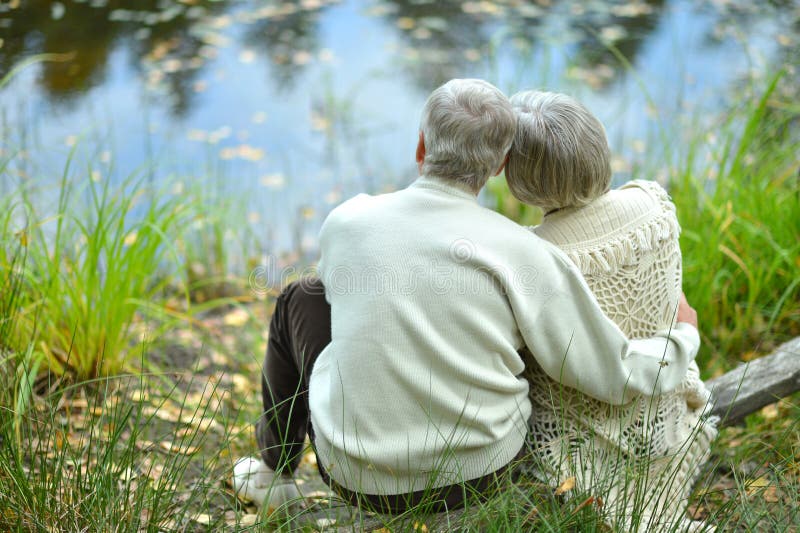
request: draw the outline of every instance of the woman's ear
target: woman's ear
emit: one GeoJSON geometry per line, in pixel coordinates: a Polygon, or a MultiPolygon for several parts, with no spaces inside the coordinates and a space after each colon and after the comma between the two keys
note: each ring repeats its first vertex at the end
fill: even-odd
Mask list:
{"type": "Polygon", "coordinates": [[[416,150],[416,160],[420,174],[421,174],[422,165],[424,161],[426,150],[424,142],[424,135],[422,131],[420,131],[419,136],[418,142],[416,150]]]}

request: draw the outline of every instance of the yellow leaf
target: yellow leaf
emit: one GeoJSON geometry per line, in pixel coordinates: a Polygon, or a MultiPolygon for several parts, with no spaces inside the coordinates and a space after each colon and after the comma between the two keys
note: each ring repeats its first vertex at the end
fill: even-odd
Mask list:
{"type": "Polygon", "coordinates": [[[243,309],[237,308],[225,315],[223,319],[224,325],[229,326],[238,327],[242,326],[247,323],[250,317],[249,313],[243,309]]]}
{"type": "Polygon", "coordinates": [[[301,459],[301,463],[307,464],[315,468],[317,464],[317,459],[316,455],[313,451],[309,451],[303,455],[301,459]]]}
{"type": "Polygon", "coordinates": [[[257,523],[258,515],[254,514],[244,514],[241,518],[238,525],[242,527],[249,527],[254,525],[257,523]]]}
{"type": "Polygon", "coordinates": [[[414,531],[420,531],[424,533],[427,533],[428,529],[426,525],[424,523],[414,522],[413,527],[414,531]]]}
{"type": "Polygon", "coordinates": [[[22,247],[27,247],[28,245],[28,237],[27,232],[23,230],[18,233],[19,240],[22,247]]]}
{"type": "Polygon", "coordinates": [[[770,483],[769,478],[762,476],[746,484],[746,488],[748,495],[751,495],[759,492],[766,487],[769,487],[770,483]]]}
{"type": "Polygon", "coordinates": [[[165,441],[161,441],[159,444],[161,448],[168,452],[184,455],[192,455],[198,451],[198,447],[194,446],[187,446],[182,448],[180,445],[173,442],[165,441]]]}
{"type": "Polygon", "coordinates": [[[777,404],[773,404],[768,405],[761,409],[761,415],[767,420],[771,420],[777,418],[779,414],[778,408],[777,404]]]}
{"type": "Polygon", "coordinates": [[[204,525],[208,525],[212,522],[212,517],[208,514],[204,513],[199,513],[191,517],[192,520],[200,524],[204,525]]]}
{"type": "Polygon", "coordinates": [[[573,489],[576,483],[576,479],[573,475],[563,481],[560,485],[556,488],[555,493],[556,496],[563,494],[573,489]]]}

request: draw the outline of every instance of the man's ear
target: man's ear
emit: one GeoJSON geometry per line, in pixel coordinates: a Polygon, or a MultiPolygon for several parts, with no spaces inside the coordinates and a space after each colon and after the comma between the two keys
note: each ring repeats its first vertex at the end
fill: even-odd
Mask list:
{"type": "Polygon", "coordinates": [[[499,175],[507,164],[509,159],[509,153],[507,153],[503,160],[502,164],[500,166],[493,175],[495,176],[499,175]]]}
{"type": "Polygon", "coordinates": [[[426,151],[424,140],[424,135],[422,131],[420,131],[419,136],[418,142],[416,150],[416,161],[421,172],[421,167],[425,157],[426,151]]]}

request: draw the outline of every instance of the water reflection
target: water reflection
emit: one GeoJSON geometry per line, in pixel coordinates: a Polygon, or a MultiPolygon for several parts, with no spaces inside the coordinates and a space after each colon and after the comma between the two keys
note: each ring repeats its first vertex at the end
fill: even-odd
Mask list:
{"type": "MultiPolygon", "coordinates": [[[[454,77],[463,77],[463,73],[472,70],[469,63],[482,59],[488,51],[493,32],[497,30],[497,21],[495,17],[482,14],[463,6],[472,4],[457,1],[421,2],[414,0],[389,0],[372,8],[372,13],[382,16],[390,26],[398,31],[403,43],[400,53],[405,69],[420,87],[429,90],[454,77]]],[[[485,5],[500,6],[486,1],[485,5]]]]}
{"type": "Polygon", "coordinates": [[[582,70],[576,71],[585,73],[583,78],[590,86],[597,88],[606,85],[616,78],[623,69],[615,69],[610,66],[619,64],[618,53],[626,58],[631,64],[635,63],[642,45],[647,42],[648,35],[656,29],[664,7],[664,0],[650,0],[614,5],[604,13],[588,11],[579,19],[578,26],[588,29],[577,42],[581,52],[578,56],[578,63],[582,70]]]}
{"type": "Polygon", "coordinates": [[[0,70],[6,72],[22,58],[39,53],[73,53],[73,59],[65,62],[47,62],[42,64],[39,85],[53,101],[67,102],[106,82],[112,54],[118,49],[126,49],[134,69],[145,75],[153,61],[167,59],[171,62],[154,77],[151,73],[150,80],[157,78],[168,86],[172,108],[178,114],[185,113],[191,105],[192,84],[205,60],[200,52],[205,44],[202,33],[197,31],[197,22],[227,8],[221,2],[199,2],[192,6],[155,0],[106,0],[52,2],[48,0],[31,0],[0,5],[0,32],[3,42],[0,52],[0,70]]]}
{"type": "MultiPolygon", "coordinates": [[[[72,61],[42,64],[39,85],[52,100],[66,102],[105,82],[114,51],[122,50],[150,89],[166,93],[172,112],[184,116],[192,106],[197,93],[203,92],[202,71],[232,39],[240,39],[246,47],[239,59],[249,63],[260,53],[269,59],[271,77],[278,88],[290,89],[294,81],[314,59],[327,53],[321,49],[321,19],[327,10],[339,2],[327,0],[263,2],[140,0],[77,0],[58,2],[33,0],[0,4],[0,29],[2,33],[0,69],[7,71],[20,59],[31,54],[75,52],[72,61]]],[[[360,6],[363,13],[384,21],[387,31],[397,34],[399,50],[394,50],[409,77],[425,91],[453,77],[475,70],[473,64],[482,60],[491,63],[502,47],[513,47],[524,52],[537,43],[559,41],[575,48],[573,76],[597,88],[607,85],[619,72],[613,53],[603,43],[612,44],[632,62],[648,34],[654,30],[663,11],[664,0],[654,0],[617,3],[486,1],[455,1],[385,0],[360,6]]]]}
{"type": "Polygon", "coordinates": [[[276,85],[283,90],[291,87],[295,78],[304,71],[318,53],[320,48],[320,17],[327,7],[338,2],[317,0],[303,0],[299,2],[286,2],[243,13],[241,19],[246,23],[245,42],[254,49],[263,49],[273,66],[271,70],[276,85]]]}

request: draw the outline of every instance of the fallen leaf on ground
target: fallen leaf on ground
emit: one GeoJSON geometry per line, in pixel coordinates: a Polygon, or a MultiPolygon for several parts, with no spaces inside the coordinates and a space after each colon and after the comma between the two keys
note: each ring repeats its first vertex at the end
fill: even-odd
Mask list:
{"type": "Polygon", "coordinates": [[[761,415],[767,420],[771,420],[777,418],[779,414],[778,407],[776,403],[768,405],[761,409],[761,415]]]}
{"type": "Polygon", "coordinates": [[[244,325],[249,320],[250,316],[248,312],[240,308],[236,308],[230,312],[225,315],[223,319],[223,324],[227,326],[239,327],[244,325]]]}
{"type": "Polygon", "coordinates": [[[199,513],[192,516],[191,519],[196,522],[203,525],[208,525],[212,522],[212,518],[209,514],[203,513],[199,513]]]}
{"type": "Polygon", "coordinates": [[[777,503],[780,499],[777,492],[777,488],[774,486],[769,486],[763,492],[762,496],[765,502],[772,503],[777,503]]]}
{"type": "Polygon", "coordinates": [[[258,514],[244,514],[241,518],[238,524],[239,526],[246,527],[252,526],[256,524],[258,519],[258,514]]]}
{"type": "Polygon", "coordinates": [[[762,476],[747,484],[747,488],[760,488],[769,486],[770,483],[768,478],[762,476]]]}
{"type": "Polygon", "coordinates": [[[166,451],[173,453],[184,455],[192,455],[197,452],[199,448],[196,446],[187,446],[183,447],[179,444],[173,442],[167,441],[161,441],[159,444],[160,447],[166,451]]]}

